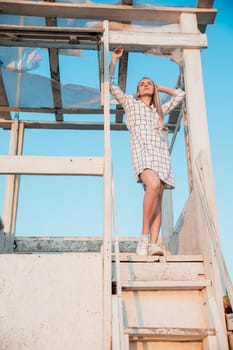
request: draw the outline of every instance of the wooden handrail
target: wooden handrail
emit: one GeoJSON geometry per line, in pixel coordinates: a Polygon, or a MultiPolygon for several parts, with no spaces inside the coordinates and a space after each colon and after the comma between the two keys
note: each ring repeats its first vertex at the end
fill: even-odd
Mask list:
{"type": "Polygon", "coordinates": [[[203,210],[204,218],[206,222],[211,243],[217,258],[217,263],[220,271],[221,277],[225,286],[230,302],[232,308],[233,306],[233,287],[231,281],[222,252],[220,245],[217,239],[218,233],[215,225],[213,221],[212,217],[206,197],[198,174],[198,168],[196,164],[193,172],[193,180],[194,180],[201,204],[203,210]]]}

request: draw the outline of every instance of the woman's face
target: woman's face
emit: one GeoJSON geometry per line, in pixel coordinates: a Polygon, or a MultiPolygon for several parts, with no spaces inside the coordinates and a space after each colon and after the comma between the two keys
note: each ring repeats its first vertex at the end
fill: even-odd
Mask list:
{"type": "Polygon", "coordinates": [[[137,92],[138,92],[138,96],[142,97],[147,95],[152,96],[154,92],[154,84],[152,80],[148,78],[145,78],[140,81],[139,82],[137,92]]]}

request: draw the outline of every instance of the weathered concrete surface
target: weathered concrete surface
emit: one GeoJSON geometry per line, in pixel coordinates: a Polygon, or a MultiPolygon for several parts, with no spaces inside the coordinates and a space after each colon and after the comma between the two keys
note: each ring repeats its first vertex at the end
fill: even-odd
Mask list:
{"type": "Polygon", "coordinates": [[[102,350],[103,318],[102,312],[103,308],[102,293],[102,258],[101,253],[62,253],[57,254],[0,254],[0,350],[66,350],[89,349],[102,350]]]}
{"type": "MultiPolygon", "coordinates": [[[[14,251],[19,253],[32,252],[90,252],[100,252],[101,248],[103,244],[103,237],[55,237],[53,236],[49,237],[45,237],[41,236],[39,237],[15,237],[15,247],[14,251]]],[[[129,237],[125,238],[121,238],[119,242],[119,248],[121,252],[135,252],[137,243],[138,237],[129,237]]],[[[114,241],[112,245],[112,249],[114,252],[114,241]]]]}

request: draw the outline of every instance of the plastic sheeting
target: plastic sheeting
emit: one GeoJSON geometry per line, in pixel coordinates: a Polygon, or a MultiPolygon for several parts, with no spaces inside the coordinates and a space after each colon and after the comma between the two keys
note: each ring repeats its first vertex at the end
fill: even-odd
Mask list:
{"type": "MultiPolygon", "coordinates": [[[[6,88],[9,105],[14,106],[34,108],[53,108],[53,99],[51,83],[52,79],[38,75],[25,72],[20,74],[20,75],[10,71],[5,70],[3,73],[3,78],[6,88]],[[16,87],[18,78],[19,78],[21,87],[20,92],[20,98],[17,102],[17,91],[16,87]]],[[[72,84],[60,84],[54,80],[54,87],[61,91],[62,101],[63,108],[100,108],[100,95],[99,90],[89,87],[72,84]]]]}
{"type": "MultiPolygon", "coordinates": [[[[45,57],[41,53],[39,48],[28,48],[6,47],[0,46],[0,54],[1,72],[8,102],[10,107],[53,108],[53,100],[52,87],[61,92],[62,108],[100,108],[100,92],[98,88],[75,84],[64,84],[50,80],[50,74],[36,74],[39,67],[45,57]]],[[[0,15],[0,25],[7,25],[42,26],[46,26],[45,18],[25,16],[0,15]]],[[[96,21],[64,18],[57,18],[57,27],[92,27],[96,21]]],[[[159,6],[172,6],[172,0],[162,0],[158,1],[152,0],[137,0],[133,1],[133,6],[150,6],[154,5],[159,6]]],[[[79,50],[59,50],[59,55],[81,56],[82,52],[79,50]]],[[[98,3],[98,1],[76,0],[56,0],[56,2],[71,3],[98,3]]],[[[122,3],[118,1],[101,0],[101,3],[112,4],[116,5],[122,3]]],[[[195,0],[190,0],[188,6],[195,6],[195,0]]],[[[60,64],[60,73],[63,68],[60,64]]],[[[39,2],[44,0],[33,0],[39,2]]],[[[181,0],[181,6],[184,0],[181,0]]]]}
{"type": "MultiPolygon", "coordinates": [[[[0,57],[2,68],[2,76],[9,106],[36,108],[54,108],[53,102],[52,85],[53,82],[53,88],[61,93],[62,103],[62,108],[100,108],[100,91],[95,88],[81,85],[71,84],[63,84],[56,81],[53,81],[48,77],[32,73],[32,71],[38,68],[43,57],[40,53],[39,49],[6,47],[0,47],[0,57]]],[[[70,54],[74,54],[73,50],[70,54]]]]}

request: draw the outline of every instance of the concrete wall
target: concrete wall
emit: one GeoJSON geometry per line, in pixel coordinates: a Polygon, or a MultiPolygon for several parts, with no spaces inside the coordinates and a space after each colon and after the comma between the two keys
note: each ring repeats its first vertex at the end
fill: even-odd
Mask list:
{"type": "Polygon", "coordinates": [[[88,349],[103,350],[103,331],[102,270],[102,253],[58,253],[60,254],[6,254],[0,255],[0,350],[69,350],[88,349]]]}

